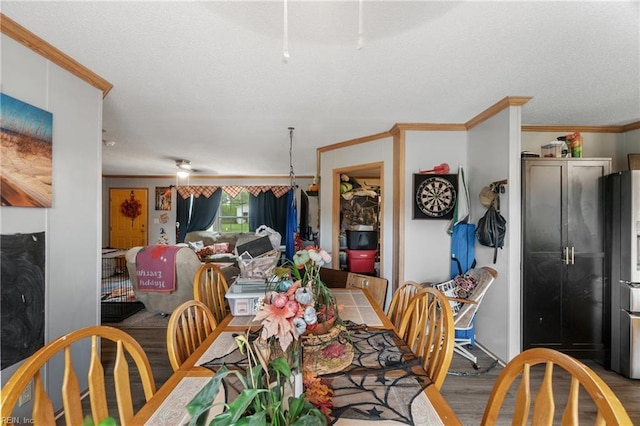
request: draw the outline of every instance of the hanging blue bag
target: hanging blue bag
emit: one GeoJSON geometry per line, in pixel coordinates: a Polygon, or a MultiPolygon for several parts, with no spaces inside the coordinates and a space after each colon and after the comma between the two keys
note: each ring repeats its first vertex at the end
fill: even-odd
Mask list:
{"type": "Polygon", "coordinates": [[[475,237],[476,225],[472,223],[461,222],[454,225],[451,236],[451,256],[450,275],[452,279],[457,275],[462,275],[475,266],[475,237]]]}

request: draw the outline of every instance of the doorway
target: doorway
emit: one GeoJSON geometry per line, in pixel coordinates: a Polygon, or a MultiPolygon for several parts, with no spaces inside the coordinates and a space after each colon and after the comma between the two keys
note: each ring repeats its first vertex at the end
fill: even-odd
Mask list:
{"type": "Polygon", "coordinates": [[[109,246],[112,248],[123,249],[127,249],[138,246],[147,246],[148,188],[120,188],[122,189],[110,188],[109,193],[109,246]],[[124,204],[130,205],[135,204],[136,200],[139,204],[139,210],[135,213],[126,216],[121,210],[124,204]]]}
{"type": "Polygon", "coordinates": [[[376,162],[340,168],[333,170],[332,182],[333,186],[332,195],[333,202],[332,221],[332,252],[341,254],[332,258],[332,269],[345,269],[345,265],[347,244],[345,232],[346,227],[372,226],[374,231],[377,231],[377,258],[375,275],[383,277],[383,253],[384,235],[383,231],[384,227],[383,203],[384,191],[384,162],[376,162]],[[344,205],[356,205],[356,209],[347,209],[344,205]],[[357,199],[363,199],[364,203],[358,203],[357,199]]]}

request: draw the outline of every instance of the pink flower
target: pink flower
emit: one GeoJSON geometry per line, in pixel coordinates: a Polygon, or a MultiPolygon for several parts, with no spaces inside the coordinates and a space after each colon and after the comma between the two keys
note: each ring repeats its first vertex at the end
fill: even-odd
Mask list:
{"type": "Polygon", "coordinates": [[[290,308],[285,304],[281,309],[273,305],[263,305],[256,314],[255,321],[262,321],[263,324],[261,337],[266,340],[273,336],[277,338],[284,352],[293,340],[295,331],[290,320],[294,315],[290,308]]]}
{"type": "Polygon", "coordinates": [[[322,354],[325,358],[329,359],[338,358],[342,356],[346,353],[346,350],[344,346],[338,343],[333,343],[322,349],[322,354]]]}

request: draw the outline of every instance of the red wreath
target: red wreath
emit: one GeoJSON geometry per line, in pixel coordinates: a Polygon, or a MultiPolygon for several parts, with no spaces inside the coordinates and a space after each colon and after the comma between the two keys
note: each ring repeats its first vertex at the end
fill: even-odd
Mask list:
{"type": "Polygon", "coordinates": [[[132,196],[130,200],[125,200],[122,204],[120,208],[121,213],[125,215],[126,217],[131,218],[132,221],[138,216],[142,213],[142,207],[141,203],[132,196]]]}

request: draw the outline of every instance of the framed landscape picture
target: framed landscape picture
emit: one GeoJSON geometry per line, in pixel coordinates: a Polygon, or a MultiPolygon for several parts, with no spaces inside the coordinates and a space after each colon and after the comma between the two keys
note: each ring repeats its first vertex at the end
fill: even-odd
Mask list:
{"type": "Polygon", "coordinates": [[[1,146],[0,165],[0,205],[5,206],[28,207],[51,207],[52,201],[52,121],[53,117],[51,113],[4,94],[0,92],[0,142],[1,146]]]}

